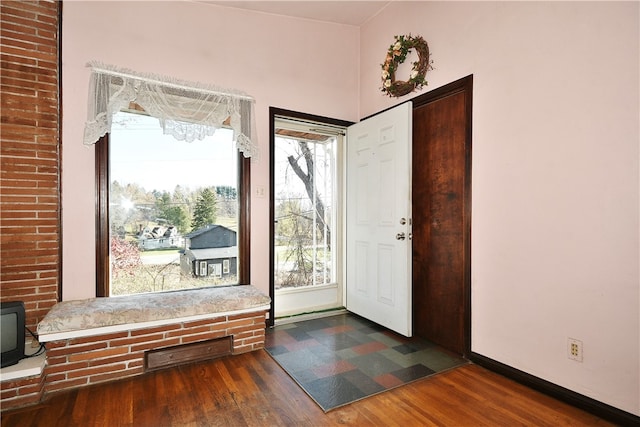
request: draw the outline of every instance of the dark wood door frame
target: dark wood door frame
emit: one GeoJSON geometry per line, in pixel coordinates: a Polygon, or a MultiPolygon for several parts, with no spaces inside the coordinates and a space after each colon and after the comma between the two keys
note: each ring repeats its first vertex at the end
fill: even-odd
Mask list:
{"type": "Polygon", "coordinates": [[[414,234],[413,309],[414,333],[466,357],[470,356],[471,348],[471,172],[472,98],[473,76],[470,75],[412,99],[414,114],[413,150],[414,156],[413,189],[414,204],[413,208],[414,234]]]}

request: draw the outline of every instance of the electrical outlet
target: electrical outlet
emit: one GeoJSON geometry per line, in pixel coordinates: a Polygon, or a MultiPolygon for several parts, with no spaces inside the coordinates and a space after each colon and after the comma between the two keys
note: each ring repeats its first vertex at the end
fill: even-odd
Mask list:
{"type": "Polygon", "coordinates": [[[582,341],[572,338],[568,338],[568,358],[579,362],[583,362],[583,345],[582,341]]]}

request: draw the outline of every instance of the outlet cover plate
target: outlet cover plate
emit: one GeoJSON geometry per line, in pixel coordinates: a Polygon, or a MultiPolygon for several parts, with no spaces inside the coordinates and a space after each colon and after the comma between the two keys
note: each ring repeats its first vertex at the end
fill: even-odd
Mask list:
{"type": "Polygon", "coordinates": [[[567,342],[567,346],[568,358],[575,361],[579,362],[583,362],[583,345],[582,341],[572,338],[568,338],[567,342]]]}

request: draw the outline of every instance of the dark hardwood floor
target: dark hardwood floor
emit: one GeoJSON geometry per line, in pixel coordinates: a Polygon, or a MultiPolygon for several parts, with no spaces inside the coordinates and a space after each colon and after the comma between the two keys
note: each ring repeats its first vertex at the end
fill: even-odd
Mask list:
{"type": "Polygon", "coordinates": [[[264,350],[253,352],[146,374],[135,378],[68,391],[50,396],[41,404],[2,413],[2,426],[154,426],[331,426],[335,425],[360,426],[519,426],[606,426],[610,424],[590,414],[520,385],[476,365],[466,365],[354,403],[329,412],[325,414],[270,357],[264,350]]]}

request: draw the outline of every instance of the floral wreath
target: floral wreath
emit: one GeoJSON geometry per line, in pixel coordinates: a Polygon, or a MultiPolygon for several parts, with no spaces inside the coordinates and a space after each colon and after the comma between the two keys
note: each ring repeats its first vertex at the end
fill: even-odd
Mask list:
{"type": "Polygon", "coordinates": [[[428,70],[432,68],[429,59],[430,54],[427,42],[420,36],[413,36],[407,35],[394,36],[396,42],[390,46],[386,54],[385,62],[381,64],[382,70],[382,86],[381,91],[391,97],[399,97],[407,94],[428,84],[425,77],[428,70]],[[395,73],[399,65],[405,61],[412,48],[415,49],[418,55],[418,61],[414,62],[408,81],[395,81],[395,73]]]}

